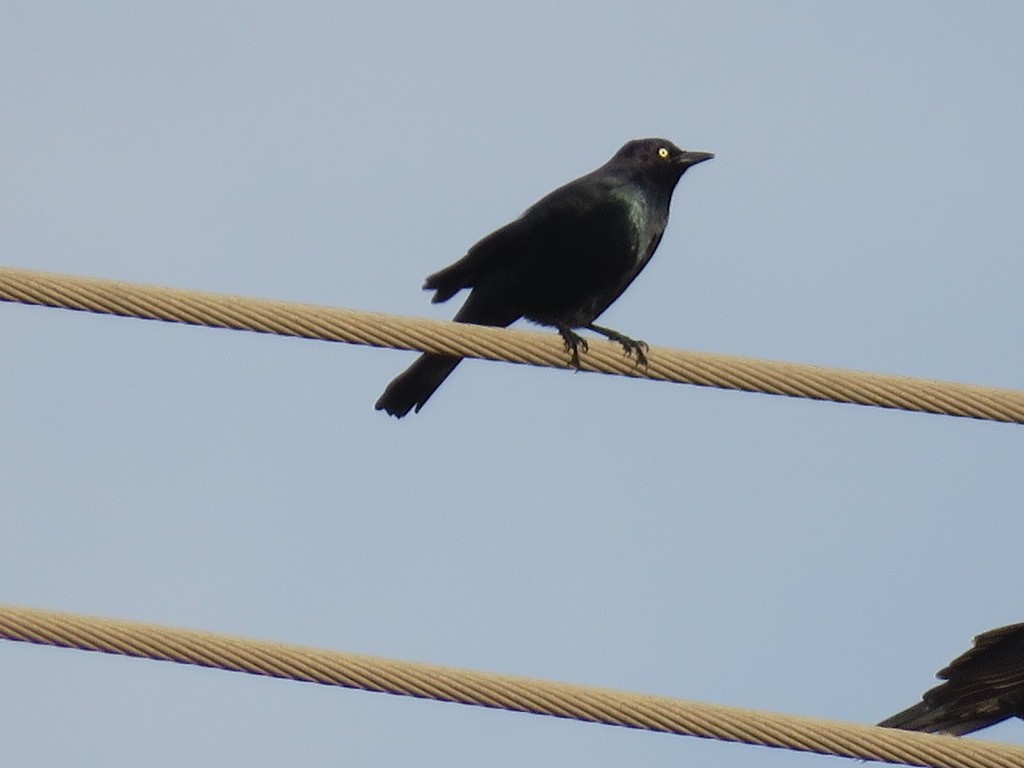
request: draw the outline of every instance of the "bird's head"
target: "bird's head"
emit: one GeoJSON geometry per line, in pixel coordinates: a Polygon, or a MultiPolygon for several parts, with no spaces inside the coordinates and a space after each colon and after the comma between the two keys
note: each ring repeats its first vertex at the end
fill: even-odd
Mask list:
{"type": "Polygon", "coordinates": [[[713,153],[683,150],[672,142],[662,138],[646,138],[628,141],[612,158],[611,163],[634,168],[655,178],[676,182],[689,167],[713,158],[713,153]]]}

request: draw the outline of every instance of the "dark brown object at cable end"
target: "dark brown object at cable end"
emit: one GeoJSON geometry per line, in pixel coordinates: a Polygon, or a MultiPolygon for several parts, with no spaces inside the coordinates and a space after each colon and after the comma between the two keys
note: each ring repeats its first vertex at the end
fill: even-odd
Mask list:
{"type": "Polygon", "coordinates": [[[1013,717],[1024,718],[1024,622],[990,630],[974,638],[974,647],[954,660],[936,675],[946,682],[924,693],[921,702],[881,722],[879,726],[960,736],[991,726],[1013,717]]]}

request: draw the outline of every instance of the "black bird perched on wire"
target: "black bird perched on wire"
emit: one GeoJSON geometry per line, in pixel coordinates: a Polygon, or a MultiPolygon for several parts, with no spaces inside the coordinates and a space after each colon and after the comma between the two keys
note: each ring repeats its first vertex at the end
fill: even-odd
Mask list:
{"type": "MultiPolygon", "coordinates": [[[[445,302],[463,288],[472,289],[454,321],[504,327],[521,318],[557,328],[574,365],[579,366],[579,351],[588,345],[573,329],[589,329],[621,344],[627,355],[635,355],[638,364],[646,364],[645,344],[593,322],[617,299],[650,260],[666,229],[672,192],[687,168],[714,157],[712,153],[685,151],[666,139],[651,138],[629,141],[602,167],[553,191],[529,208],[517,219],[478,241],[461,260],[427,278],[423,289],[436,291],[432,303],[445,302]]],[[[460,361],[459,357],[426,353],[390,383],[374,407],[398,418],[419,410],[460,361]]]]}
{"type": "Polygon", "coordinates": [[[879,726],[960,736],[996,724],[1012,717],[1024,718],[1024,622],[987,631],[974,638],[974,647],[954,660],[936,675],[946,682],[924,693],[921,702],[881,722],[879,726]]]}

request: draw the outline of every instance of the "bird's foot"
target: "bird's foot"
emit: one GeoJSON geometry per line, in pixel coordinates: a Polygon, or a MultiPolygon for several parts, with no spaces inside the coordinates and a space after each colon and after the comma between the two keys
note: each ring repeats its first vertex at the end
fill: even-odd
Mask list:
{"type": "Polygon", "coordinates": [[[649,345],[645,342],[641,340],[635,340],[611,329],[591,324],[588,329],[603,335],[610,340],[619,343],[623,348],[625,354],[629,357],[635,357],[636,365],[646,368],[648,365],[648,359],[645,352],[649,349],[649,345]]]}
{"type": "Polygon", "coordinates": [[[636,365],[644,368],[648,367],[648,359],[646,353],[650,346],[645,342],[641,340],[636,340],[626,337],[613,340],[620,342],[627,357],[635,357],[636,365]]]}
{"type": "Polygon", "coordinates": [[[579,350],[588,351],[589,347],[587,340],[567,327],[562,327],[557,329],[564,342],[565,351],[571,354],[570,362],[571,366],[577,369],[581,368],[579,357],[579,350]]]}

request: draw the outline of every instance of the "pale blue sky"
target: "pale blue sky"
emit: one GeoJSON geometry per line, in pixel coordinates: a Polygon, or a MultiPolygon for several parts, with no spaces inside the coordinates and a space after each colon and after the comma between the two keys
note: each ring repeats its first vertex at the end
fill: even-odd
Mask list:
{"type": "MultiPolygon", "coordinates": [[[[417,7],[379,3],[39,3],[5,6],[0,37],[0,264],[447,319],[459,305],[431,306],[421,280],[559,184],[602,164],[626,139],[655,134],[718,157],[687,174],[675,194],[672,222],[654,262],[604,318],[605,324],[653,344],[1023,388],[1024,180],[1024,7],[1016,3],[518,3],[503,10],[460,1],[417,7]]],[[[399,422],[372,411],[374,400],[412,354],[0,304],[4,536],[0,537],[0,602],[184,626],[252,637],[868,723],[914,703],[938,670],[982,630],[1024,619],[1020,585],[1024,428],[475,361],[462,366],[419,414],[399,422]]],[[[75,652],[0,642],[0,747],[19,765],[334,765],[825,766],[829,759],[75,652]]],[[[1024,745],[1024,724],[1015,720],[984,735],[1024,745]]]]}

